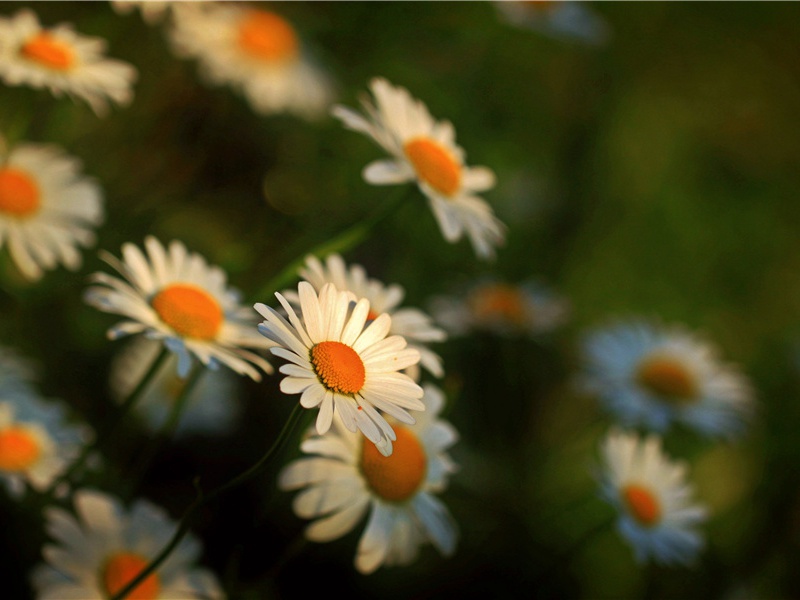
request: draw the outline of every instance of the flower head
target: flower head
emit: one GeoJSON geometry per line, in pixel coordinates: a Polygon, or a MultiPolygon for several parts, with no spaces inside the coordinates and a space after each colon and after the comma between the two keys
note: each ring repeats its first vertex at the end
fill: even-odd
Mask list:
{"type": "Polygon", "coordinates": [[[95,241],[94,227],[103,221],[102,194],[96,183],[80,174],[81,161],[67,155],[60,148],[51,145],[19,144],[4,156],[0,150],[0,244],[5,244],[14,262],[25,277],[34,280],[41,277],[44,269],[53,269],[60,263],[73,270],[81,266],[81,256],[76,247],[92,245],[95,241]]]}
{"type": "Polygon", "coordinates": [[[105,40],[81,35],[75,32],[70,25],[64,24],[48,29],[41,26],[35,13],[24,8],[11,18],[0,18],[0,79],[9,86],[27,85],[36,88],[47,88],[58,97],[63,93],[86,101],[97,115],[107,113],[107,98],[119,104],[128,104],[132,98],[132,85],[138,75],[133,66],[118,60],[109,59],[104,56],[105,40]]]}
{"type": "Polygon", "coordinates": [[[414,423],[414,418],[405,410],[423,410],[422,389],[410,378],[399,371],[419,362],[419,351],[407,348],[405,339],[397,335],[387,337],[391,324],[391,316],[382,313],[366,326],[370,308],[369,300],[362,298],[352,306],[350,293],[339,290],[332,284],[324,285],[318,295],[309,282],[300,282],[298,288],[300,317],[280,293],[275,294],[288,315],[288,321],[275,310],[262,304],[256,304],[255,309],[266,318],[259,326],[259,331],[278,345],[270,349],[272,353],[290,362],[279,369],[287,376],[280,383],[281,391],[288,394],[301,394],[300,403],[305,409],[320,406],[315,428],[322,435],[330,428],[335,410],[348,430],[354,432],[359,429],[386,454],[391,454],[395,433],[379,409],[406,424],[414,423]]]}
{"type": "Polygon", "coordinates": [[[227,5],[223,3],[177,3],[173,9],[174,21],[171,38],[175,52],[182,57],[198,59],[202,75],[213,85],[229,85],[244,94],[255,111],[265,114],[292,112],[308,118],[320,115],[329,105],[332,93],[332,85],[327,75],[312,63],[303,50],[300,38],[293,26],[281,16],[271,11],[238,5],[227,5]]]}
{"type": "Polygon", "coordinates": [[[485,167],[468,167],[465,163],[465,151],[455,143],[455,130],[449,121],[436,121],[422,102],[413,98],[405,88],[394,86],[384,79],[376,78],[371,81],[370,88],[375,99],[375,106],[368,98],[362,100],[365,116],[343,106],[335,106],[332,113],[349,129],[363,133],[370,137],[393,158],[370,163],[363,171],[364,180],[377,185],[388,185],[415,181],[426,196],[444,237],[448,242],[457,242],[466,231],[478,256],[482,258],[490,258],[494,256],[496,246],[504,241],[504,225],[495,217],[490,205],[474,194],[491,189],[496,181],[493,172],[485,167]]]}
{"type": "MultiPolygon", "coordinates": [[[[36,568],[32,575],[32,582],[41,598],[106,599],[121,591],[161,550],[172,536],[175,526],[164,510],[144,500],[137,500],[128,511],[116,499],[95,490],[80,490],[74,494],[75,516],[59,508],[48,508],[45,513],[47,534],[57,543],[45,545],[43,552],[46,563],[36,568]]],[[[169,600],[177,598],[222,598],[223,594],[214,575],[207,570],[193,566],[201,550],[200,543],[190,535],[184,538],[160,567],[133,589],[130,597],[140,600],[169,600]]]]}
{"type": "Polygon", "coordinates": [[[254,326],[256,319],[251,309],[241,305],[238,291],[227,287],[225,273],[218,267],[208,265],[204,257],[188,251],[182,243],[173,240],[167,249],[155,237],[145,239],[146,255],[133,244],[123,244],[123,263],[108,255],[104,258],[121,273],[125,281],[99,272],[92,277],[95,284],[87,290],[85,301],[102,311],[124,315],[127,319],[110,328],[109,335],[111,339],[143,332],[148,338],[162,340],[166,347],[178,356],[178,374],[185,378],[191,365],[191,354],[210,367],[223,364],[240,374],[258,381],[261,376],[256,367],[268,373],[273,369],[261,356],[245,348],[266,349],[272,344],[257,334],[254,326]]]}
{"type": "Polygon", "coordinates": [[[660,437],[653,434],[641,441],[637,435],[614,430],[607,435],[601,447],[603,466],[600,478],[602,496],[619,512],[618,531],[631,545],[638,562],[654,561],[661,564],[692,564],[704,545],[703,536],[694,529],[706,519],[706,509],[691,502],[692,488],[685,482],[687,469],[684,463],[672,461],[662,453],[660,437]]]}
{"type": "MultiPolygon", "coordinates": [[[[370,279],[361,265],[356,264],[348,267],[340,255],[331,253],[326,259],[324,264],[314,256],[307,256],[305,266],[300,271],[301,277],[313,285],[318,293],[326,283],[333,283],[338,290],[348,292],[353,302],[365,297],[369,302],[370,309],[367,318],[367,322],[374,320],[378,315],[385,313],[391,316],[391,326],[388,335],[400,335],[408,341],[408,348],[416,349],[420,354],[420,364],[436,377],[443,377],[442,358],[430,350],[426,345],[430,342],[446,340],[446,333],[434,325],[430,316],[415,308],[399,308],[405,294],[404,288],[397,284],[385,285],[377,279],[370,279]]],[[[299,298],[295,291],[287,291],[282,294],[295,306],[299,306],[299,298]]],[[[418,379],[418,368],[414,365],[409,368],[412,378],[418,379]]]]}
{"type": "Polygon", "coordinates": [[[423,399],[426,409],[414,426],[398,425],[394,453],[388,457],[380,455],[374,446],[365,442],[363,437],[350,432],[336,418],[330,433],[308,437],[300,447],[307,456],[288,465],[279,476],[279,488],[286,490],[304,489],[293,500],[294,511],[300,517],[317,520],[306,528],[306,537],[317,542],[331,541],[347,534],[369,512],[368,522],[360,540],[355,560],[355,567],[363,573],[370,573],[382,565],[406,565],[415,559],[422,544],[430,542],[445,555],[451,554],[455,547],[457,531],[448,511],[435,495],[446,488],[448,476],[456,469],[446,451],[457,440],[457,432],[450,424],[438,418],[445,399],[438,388],[426,384],[423,399]]]}
{"type": "Polygon", "coordinates": [[[673,422],[680,422],[708,436],[734,436],[743,430],[746,419],[753,410],[753,392],[747,379],[733,366],[720,362],[715,347],[678,327],[667,327],[642,321],[632,321],[594,332],[584,342],[584,351],[586,364],[583,385],[591,392],[598,395],[605,406],[625,425],[643,425],[659,432],[666,431],[673,422]]]}

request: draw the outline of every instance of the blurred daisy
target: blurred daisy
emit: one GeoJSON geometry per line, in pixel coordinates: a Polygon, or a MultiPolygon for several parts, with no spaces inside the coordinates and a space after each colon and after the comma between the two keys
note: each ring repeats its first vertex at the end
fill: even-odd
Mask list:
{"type": "Polygon", "coordinates": [[[602,496],[619,512],[618,531],[632,546],[636,560],[641,563],[651,560],[664,565],[678,564],[691,565],[704,545],[704,538],[694,528],[706,519],[706,509],[691,503],[692,489],[685,481],[687,472],[686,463],[672,461],[662,453],[660,436],[651,435],[641,442],[637,435],[613,430],[608,434],[601,447],[604,464],[600,479],[602,496]]]}
{"type": "Polygon", "coordinates": [[[21,496],[27,483],[37,490],[45,490],[68,467],[91,437],[91,431],[87,426],[67,423],[63,404],[45,401],[37,397],[26,396],[17,398],[0,398],[0,478],[13,496],[21,496]]]}
{"type": "Polygon", "coordinates": [[[406,410],[423,410],[422,389],[410,378],[399,371],[419,362],[420,355],[417,350],[406,348],[406,339],[397,335],[386,337],[391,327],[391,317],[384,313],[366,326],[370,305],[365,297],[352,306],[349,292],[340,291],[332,284],[325,284],[318,295],[309,282],[300,282],[298,288],[302,321],[286,299],[279,293],[275,294],[288,315],[288,321],[275,310],[262,304],[256,304],[255,308],[266,320],[257,327],[261,333],[278,345],[270,349],[273,354],[290,361],[279,370],[286,375],[279,387],[285,394],[301,394],[300,403],[305,408],[320,407],[316,423],[317,433],[324,434],[330,427],[335,409],[348,430],[354,432],[359,429],[387,455],[391,454],[395,432],[378,409],[407,424],[416,422],[406,410]]]}
{"type": "Polygon", "coordinates": [[[589,8],[588,3],[568,0],[534,0],[530,1],[494,0],[495,5],[506,20],[517,27],[528,29],[556,38],[579,41],[589,44],[603,44],[608,40],[610,33],[606,22],[589,8]]]}
{"type": "MultiPolygon", "coordinates": [[[[441,357],[427,348],[426,343],[446,340],[445,332],[434,325],[430,316],[415,308],[398,308],[406,292],[400,285],[394,284],[387,286],[375,279],[369,279],[363,267],[357,264],[348,267],[340,255],[332,254],[326,258],[325,265],[316,256],[307,256],[306,266],[300,270],[300,276],[313,285],[318,293],[326,283],[333,283],[338,290],[349,292],[353,302],[365,297],[369,302],[370,309],[367,318],[367,322],[373,321],[379,314],[386,313],[391,316],[391,327],[388,335],[402,335],[408,342],[408,348],[416,349],[420,354],[420,364],[436,377],[444,376],[441,357]]],[[[282,294],[296,306],[299,306],[299,297],[295,291],[287,291],[282,294]]],[[[419,368],[413,364],[409,369],[409,375],[418,380],[419,368]]]]}
{"type": "Polygon", "coordinates": [[[41,277],[44,269],[53,269],[60,263],[75,271],[83,262],[76,246],[88,246],[95,243],[94,229],[104,218],[102,192],[94,181],[80,174],[81,164],[79,160],[64,153],[60,148],[51,145],[19,144],[7,154],[0,152],[0,245],[6,244],[14,262],[25,277],[34,280],[41,277]]]}
{"type": "Polygon", "coordinates": [[[397,437],[394,453],[388,457],[380,455],[374,446],[364,442],[363,437],[350,432],[336,419],[328,435],[309,437],[300,447],[309,457],[299,459],[288,465],[279,475],[279,487],[284,490],[305,489],[294,498],[293,509],[299,517],[317,520],[306,528],[306,538],[318,542],[331,541],[349,533],[369,511],[368,522],[360,540],[354,564],[361,573],[371,573],[382,565],[405,565],[414,561],[422,544],[430,541],[443,555],[451,555],[455,548],[457,528],[446,508],[435,495],[446,488],[448,476],[456,469],[446,451],[457,439],[457,432],[449,423],[437,418],[444,404],[443,393],[433,385],[426,385],[423,400],[427,409],[414,426],[396,426],[397,437]]]}
{"type": "Polygon", "coordinates": [[[747,379],[733,366],[720,362],[715,347],[679,327],[666,327],[641,321],[632,321],[602,329],[588,336],[584,344],[585,372],[582,383],[588,391],[599,396],[604,405],[625,425],[642,425],[660,432],[666,431],[673,422],[681,422],[706,435],[731,437],[742,432],[746,419],[753,410],[753,392],[747,379]]]}
{"type": "Polygon", "coordinates": [[[343,106],[335,106],[332,113],[349,129],[363,133],[370,137],[393,158],[372,162],[364,169],[363,176],[367,182],[378,185],[389,185],[415,181],[426,196],[444,237],[448,242],[457,242],[466,231],[478,256],[482,258],[492,258],[495,253],[494,247],[504,242],[505,226],[495,217],[490,205],[474,194],[492,189],[495,182],[494,172],[485,167],[469,167],[465,165],[465,151],[455,143],[455,130],[449,121],[436,121],[422,102],[413,98],[405,88],[394,86],[384,79],[376,78],[369,83],[376,105],[367,98],[361,99],[365,116],[343,106]]]}
{"type": "Polygon", "coordinates": [[[173,8],[174,22],[171,37],[175,52],[182,57],[198,59],[202,75],[213,85],[228,85],[243,93],[255,111],[265,114],[292,112],[308,118],[318,117],[327,109],[331,101],[332,87],[329,77],[304,54],[301,41],[292,25],[276,13],[247,6],[218,3],[178,3],[173,8]]]}
{"type": "Polygon", "coordinates": [[[0,346],[0,399],[23,399],[32,397],[36,395],[33,385],[34,375],[34,369],[30,362],[22,357],[13,349],[0,346]]]}
{"type": "MultiPolygon", "coordinates": [[[[137,500],[128,511],[116,499],[94,490],[78,490],[74,496],[75,515],[59,508],[48,508],[45,512],[47,533],[57,543],[45,545],[43,552],[46,563],[37,567],[32,574],[32,583],[41,599],[106,600],[122,590],[162,549],[173,535],[176,526],[164,510],[144,500],[137,500]]],[[[190,534],[183,539],[162,565],[135,588],[129,597],[141,600],[205,598],[224,598],[223,593],[214,575],[208,570],[194,566],[201,551],[201,544],[190,534]]]]}
{"type": "Polygon", "coordinates": [[[63,93],[86,101],[98,116],[107,113],[107,98],[121,105],[129,103],[133,96],[132,85],[137,76],[135,68],[127,63],[104,57],[106,40],[77,34],[69,24],[61,24],[49,29],[42,28],[35,13],[24,8],[11,18],[0,18],[0,80],[11,86],[27,85],[36,89],[47,88],[57,97],[63,93]]]}
{"type": "Polygon", "coordinates": [[[93,281],[98,285],[88,288],[85,298],[86,302],[102,311],[124,315],[129,318],[109,329],[109,337],[114,339],[131,334],[144,333],[148,338],[162,340],[166,347],[178,356],[178,374],[185,378],[190,368],[192,354],[212,369],[223,363],[236,372],[258,381],[262,377],[256,367],[268,373],[273,369],[262,357],[246,348],[265,349],[272,345],[255,330],[256,316],[250,308],[241,306],[238,290],[227,287],[225,273],[219,267],[208,265],[205,259],[196,253],[189,253],[182,243],[173,240],[167,249],[152,236],[145,239],[146,254],[129,242],[122,246],[123,263],[108,254],[104,259],[122,274],[126,281],[101,273],[93,274],[93,281]]]}
{"type": "MultiPolygon", "coordinates": [[[[233,428],[240,413],[238,378],[229,369],[208,371],[201,377],[191,391],[175,433],[177,437],[193,433],[210,434],[222,434],[233,428]]],[[[158,431],[163,427],[183,390],[185,383],[176,373],[178,359],[173,354],[165,362],[145,390],[134,410],[143,418],[147,427],[152,431],[158,431]]],[[[111,375],[112,393],[121,404],[139,383],[158,354],[161,344],[157,341],[137,336],[117,357],[112,364],[111,375]]]]}
{"type": "Polygon", "coordinates": [[[111,0],[112,8],[119,14],[125,15],[129,14],[136,9],[138,9],[143,19],[146,23],[151,25],[163,20],[173,3],[168,1],[150,0],[111,0]]]}
{"type": "Polygon", "coordinates": [[[569,313],[568,302],[537,282],[530,281],[519,285],[490,281],[482,281],[467,291],[464,297],[438,297],[433,300],[432,307],[436,320],[444,325],[447,330],[456,335],[464,335],[474,331],[487,331],[503,335],[522,334],[534,336],[548,332],[563,324],[569,313]]]}

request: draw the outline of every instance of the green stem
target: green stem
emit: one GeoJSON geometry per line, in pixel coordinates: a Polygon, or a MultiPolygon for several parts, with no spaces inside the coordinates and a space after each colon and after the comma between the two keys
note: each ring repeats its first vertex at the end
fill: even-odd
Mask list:
{"type": "Polygon", "coordinates": [[[284,445],[297,425],[302,419],[305,410],[298,402],[276,440],[258,462],[226,483],[217,488],[207,495],[203,494],[196,479],[195,486],[198,492],[197,498],[192,502],[184,513],[179,523],[178,528],[170,541],[162,550],[140,573],[109,600],[122,600],[145,579],[161,565],[177,546],[189,531],[191,519],[196,511],[222,494],[243,483],[257,474],[284,445]]]}
{"type": "Polygon", "coordinates": [[[98,434],[93,443],[86,445],[79,456],[62,475],[55,479],[45,492],[48,496],[52,495],[56,488],[64,482],[70,480],[84,465],[90,455],[108,440],[140,398],[149,384],[161,368],[169,355],[169,351],[163,346],[160,352],[140,381],[120,408],[113,422],[102,434],[98,434]]]}

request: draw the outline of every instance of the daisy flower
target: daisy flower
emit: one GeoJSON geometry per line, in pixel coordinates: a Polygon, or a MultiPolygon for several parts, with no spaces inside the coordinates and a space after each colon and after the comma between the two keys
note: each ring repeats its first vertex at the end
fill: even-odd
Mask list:
{"type": "MultiPolygon", "coordinates": [[[[74,495],[75,515],[60,508],[49,508],[45,511],[46,531],[56,544],[46,544],[42,552],[46,562],[33,571],[31,579],[40,599],[105,600],[122,590],[157,555],[170,539],[176,526],[164,510],[144,500],[137,500],[128,511],[115,498],[94,490],[79,490],[74,495]]],[[[214,575],[208,570],[194,566],[201,551],[201,544],[190,534],[183,539],[162,565],[131,592],[130,598],[156,600],[223,598],[223,593],[214,575]]]]}
{"type": "MultiPolygon", "coordinates": [[[[331,253],[326,259],[324,264],[314,256],[307,256],[305,267],[299,271],[300,276],[313,285],[318,293],[326,283],[333,283],[339,290],[349,292],[353,302],[365,297],[369,302],[370,308],[366,322],[372,322],[379,314],[386,313],[391,316],[391,327],[388,335],[402,335],[408,342],[408,348],[416,349],[420,354],[420,365],[437,377],[443,377],[442,358],[427,348],[426,343],[446,340],[446,332],[435,326],[430,316],[415,308],[398,308],[406,292],[400,285],[392,284],[387,286],[375,279],[369,279],[363,267],[357,264],[348,267],[340,255],[331,253]]],[[[299,298],[295,292],[287,291],[282,294],[295,306],[299,306],[299,298]]],[[[414,365],[409,368],[411,377],[418,380],[418,368],[414,365]]]]}
{"type": "Polygon", "coordinates": [[[241,306],[239,292],[226,284],[226,274],[219,267],[208,265],[205,259],[196,253],[189,253],[182,243],[173,240],[167,248],[150,235],[145,241],[147,255],[129,242],[122,246],[123,262],[107,254],[105,260],[122,274],[125,281],[100,272],[93,275],[94,286],[88,289],[85,298],[86,302],[102,311],[123,315],[128,318],[110,329],[108,335],[112,340],[130,334],[144,333],[148,338],[162,340],[165,346],[178,356],[178,373],[183,378],[189,373],[192,354],[210,368],[216,368],[220,363],[259,382],[261,376],[255,366],[270,374],[272,368],[261,356],[245,348],[267,349],[271,344],[258,335],[254,326],[257,319],[250,308],[241,306]]]}
{"type": "Polygon", "coordinates": [[[602,497],[620,513],[617,528],[621,536],[631,544],[636,560],[641,563],[651,560],[664,565],[680,564],[690,565],[704,546],[704,538],[694,528],[706,519],[706,509],[691,502],[692,488],[685,482],[687,471],[686,463],[672,461],[662,452],[660,436],[652,434],[642,441],[637,435],[612,430],[601,445],[601,452],[604,463],[600,479],[602,497]]]}
{"type": "Polygon", "coordinates": [[[409,425],[416,421],[406,410],[423,410],[422,389],[409,377],[399,371],[419,362],[420,356],[417,350],[406,348],[406,339],[397,335],[387,337],[391,324],[391,317],[383,313],[366,326],[370,305],[366,298],[360,298],[353,307],[349,292],[340,291],[332,284],[324,285],[318,295],[310,283],[300,282],[298,288],[301,319],[280,292],[275,294],[288,315],[288,321],[275,310],[260,303],[254,307],[266,319],[257,327],[262,334],[277,344],[269,351],[290,362],[279,369],[286,375],[279,386],[285,394],[301,394],[300,403],[305,408],[320,407],[316,425],[318,434],[323,434],[330,428],[335,409],[348,430],[354,432],[358,429],[387,455],[391,454],[395,432],[378,409],[409,425]]]}
{"type": "Polygon", "coordinates": [[[244,94],[254,110],[263,114],[293,112],[307,118],[313,118],[323,113],[331,103],[332,85],[327,75],[311,62],[303,50],[301,41],[294,27],[282,17],[273,12],[246,6],[223,3],[178,3],[173,8],[174,24],[170,37],[175,51],[181,57],[198,59],[202,76],[212,85],[228,85],[244,94]]]}
{"type": "Polygon", "coordinates": [[[57,97],[64,93],[70,96],[80,98],[88,103],[97,115],[104,115],[107,111],[107,98],[121,105],[129,103],[133,96],[132,85],[137,76],[135,68],[127,63],[104,57],[106,40],[77,34],[69,24],[61,24],[49,29],[43,28],[32,11],[24,9],[11,18],[0,18],[0,80],[11,86],[27,85],[36,89],[47,88],[57,97]]]}
{"type": "Polygon", "coordinates": [[[607,41],[610,35],[608,24],[588,7],[587,3],[567,0],[536,0],[530,1],[494,0],[494,4],[505,20],[518,27],[532,30],[556,38],[579,41],[589,44],[601,45],[607,41]]]}
{"type": "Polygon", "coordinates": [[[79,160],[64,153],[60,148],[51,145],[19,144],[6,154],[0,150],[0,245],[5,243],[12,258],[22,274],[28,279],[35,280],[41,277],[44,269],[54,269],[59,262],[74,271],[81,265],[81,257],[76,247],[92,245],[95,241],[94,227],[101,223],[104,218],[102,193],[94,181],[80,174],[81,164],[79,160]]]}
{"type": "Polygon", "coordinates": [[[393,455],[384,457],[361,436],[351,433],[337,419],[328,435],[308,437],[300,447],[307,456],[291,463],[280,473],[278,484],[282,490],[305,489],[294,498],[293,509],[299,517],[317,520],[309,525],[305,533],[308,539],[318,542],[330,541],[348,534],[369,511],[369,517],[357,549],[354,566],[362,573],[371,573],[382,565],[407,565],[416,559],[420,545],[430,541],[443,555],[451,555],[455,548],[457,529],[448,511],[436,495],[446,488],[448,476],[456,469],[446,451],[457,439],[457,432],[449,423],[437,418],[444,404],[443,393],[437,388],[426,383],[423,399],[427,409],[414,426],[396,425],[397,438],[393,455]]]}
{"type": "Polygon", "coordinates": [[[680,422],[706,435],[732,437],[741,432],[753,408],[753,392],[747,379],[733,366],[720,362],[715,346],[678,327],[669,327],[637,320],[602,329],[591,334],[584,342],[585,372],[582,383],[588,391],[599,396],[603,404],[625,425],[641,425],[662,433],[674,422],[680,422]]]}
{"type": "MultiPolygon", "coordinates": [[[[240,413],[238,378],[228,369],[206,372],[191,390],[175,433],[176,436],[198,433],[203,434],[221,434],[232,429],[240,413]]],[[[161,367],[144,391],[134,410],[144,421],[150,431],[159,431],[165,423],[186,382],[177,375],[176,371],[178,359],[172,354],[161,367]]],[[[161,344],[157,341],[138,336],[116,357],[112,364],[110,377],[112,393],[118,402],[123,402],[142,379],[159,352],[161,344]]]]}
{"type": "Polygon", "coordinates": [[[333,114],[349,129],[363,133],[370,137],[393,158],[372,162],[363,170],[363,177],[367,182],[377,185],[389,185],[415,181],[427,198],[444,237],[448,242],[455,243],[466,232],[478,256],[482,258],[491,258],[495,255],[494,247],[504,242],[505,227],[495,216],[490,206],[474,194],[492,189],[495,182],[494,172],[485,167],[469,167],[465,165],[465,151],[455,143],[455,130],[449,121],[436,121],[422,102],[412,97],[405,88],[394,86],[382,78],[374,78],[370,84],[375,104],[365,97],[362,101],[365,116],[343,106],[333,107],[333,114]]]}
{"type": "Polygon", "coordinates": [[[502,335],[524,334],[534,336],[549,332],[564,323],[569,313],[568,302],[537,282],[529,281],[519,285],[487,280],[475,284],[460,297],[438,297],[433,300],[432,307],[436,320],[444,325],[453,334],[464,335],[474,331],[487,331],[502,335]]]}
{"type": "Polygon", "coordinates": [[[72,462],[91,438],[91,431],[87,426],[67,423],[63,404],[45,401],[37,397],[22,396],[13,398],[0,398],[0,477],[11,494],[18,497],[23,494],[26,482],[37,490],[45,490],[72,462]]]}

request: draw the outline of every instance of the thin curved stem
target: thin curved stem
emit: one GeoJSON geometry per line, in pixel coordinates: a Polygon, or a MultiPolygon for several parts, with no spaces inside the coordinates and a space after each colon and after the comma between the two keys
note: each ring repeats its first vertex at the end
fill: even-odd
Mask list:
{"type": "Polygon", "coordinates": [[[305,409],[298,403],[293,410],[283,428],[271,446],[258,462],[235,477],[206,495],[202,493],[197,478],[194,483],[198,493],[197,497],[189,506],[184,513],[179,523],[178,528],[169,542],[155,558],[133,579],[109,600],[122,600],[163,563],[189,531],[191,520],[196,511],[222,494],[239,485],[256,475],[285,444],[297,425],[302,419],[305,409]]]}

